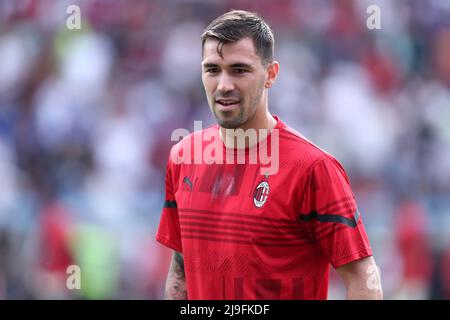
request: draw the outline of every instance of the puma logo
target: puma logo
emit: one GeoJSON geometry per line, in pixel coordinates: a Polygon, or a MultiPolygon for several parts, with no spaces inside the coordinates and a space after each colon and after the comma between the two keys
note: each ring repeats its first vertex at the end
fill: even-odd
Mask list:
{"type": "Polygon", "coordinates": [[[192,191],[193,187],[193,185],[190,179],[186,176],[185,176],[183,180],[183,184],[185,184],[188,188],[189,186],[189,191],[192,191]]]}

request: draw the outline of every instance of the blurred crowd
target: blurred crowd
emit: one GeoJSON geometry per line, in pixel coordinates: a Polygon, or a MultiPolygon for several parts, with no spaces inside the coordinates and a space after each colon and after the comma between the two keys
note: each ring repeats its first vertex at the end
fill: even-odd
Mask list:
{"type": "MultiPolygon", "coordinates": [[[[260,1],[240,0],[19,0],[0,0],[0,299],[159,299],[163,297],[163,289],[171,252],[154,241],[164,196],[165,165],[171,145],[171,132],[178,127],[193,131],[193,120],[203,120],[203,128],[214,123],[201,84],[201,32],[211,20],[231,8],[257,11],[272,27],[276,38],[275,55],[281,66],[277,82],[269,94],[271,112],[337,158],[346,168],[379,265],[386,299],[450,299],[450,2],[446,0],[297,0],[260,1]],[[381,8],[381,30],[371,30],[366,27],[367,7],[375,3],[381,8]],[[81,267],[81,290],[67,290],[66,270],[71,264],[81,267]],[[67,7],[74,4],[80,6],[82,23],[79,31],[66,28],[67,7]]],[[[330,299],[345,298],[343,284],[332,270],[330,299]]]]}

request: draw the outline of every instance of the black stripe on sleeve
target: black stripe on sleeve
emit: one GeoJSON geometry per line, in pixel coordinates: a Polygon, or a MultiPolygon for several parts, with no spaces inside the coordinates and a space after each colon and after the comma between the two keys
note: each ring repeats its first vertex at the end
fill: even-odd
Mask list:
{"type": "Polygon", "coordinates": [[[349,226],[353,228],[355,228],[359,219],[360,215],[360,214],[357,208],[354,215],[354,219],[350,219],[339,215],[331,214],[319,214],[315,211],[312,212],[308,214],[300,214],[299,218],[302,222],[303,221],[307,222],[313,219],[316,219],[321,222],[328,222],[341,223],[349,226]]]}
{"type": "Polygon", "coordinates": [[[171,201],[167,200],[164,202],[164,206],[162,207],[167,208],[177,208],[177,204],[176,201],[171,201]]]}

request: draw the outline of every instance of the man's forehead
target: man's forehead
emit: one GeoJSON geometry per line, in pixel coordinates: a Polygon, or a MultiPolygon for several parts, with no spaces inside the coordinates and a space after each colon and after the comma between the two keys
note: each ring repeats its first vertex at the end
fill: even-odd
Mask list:
{"type": "Polygon", "coordinates": [[[249,38],[244,38],[236,42],[226,43],[222,46],[217,39],[210,38],[205,41],[203,52],[203,59],[202,63],[205,64],[236,63],[245,63],[253,65],[261,58],[257,54],[252,40],[249,38]],[[221,52],[222,58],[217,51],[218,49],[218,45],[221,52]]]}

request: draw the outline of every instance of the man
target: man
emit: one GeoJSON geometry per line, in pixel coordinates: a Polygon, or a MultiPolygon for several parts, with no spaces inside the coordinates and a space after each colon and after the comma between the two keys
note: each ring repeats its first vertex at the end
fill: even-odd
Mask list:
{"type": "Polygon", "coordinates": [[[274,40],[270,27],[257,15],[243,11],[231,11],[219,17],[208,26],[202,36],[202,79],[209,104],[218,124],[189,135],[172,148],[166,171],[166,199],[156,239],[174,252],[166,284],[166,299],[327,299],[329,264],[337,269],[344,282],[348,299],[382,299],[382,293],[377,270],[367,236],[345,171],[334,158],[311,143],[268,111],[268,89],[274,84],[280,66],[273,56],[274,40]],[[274,172],[265,171],[261,161],[251,163],[251,154],[271,146],[270,158],[277,159],[278,166],[274,172]],[[189,148],[199,143],[204,155],[214,145],[214,157],[222,156],[228,160],[242,156],[241,162],[199,161],[199,154],[189,148]],[[246,134],[257,131],[256,140],[246,134]],[[237,140],[244,143],[235,148],[237,140]]]}

